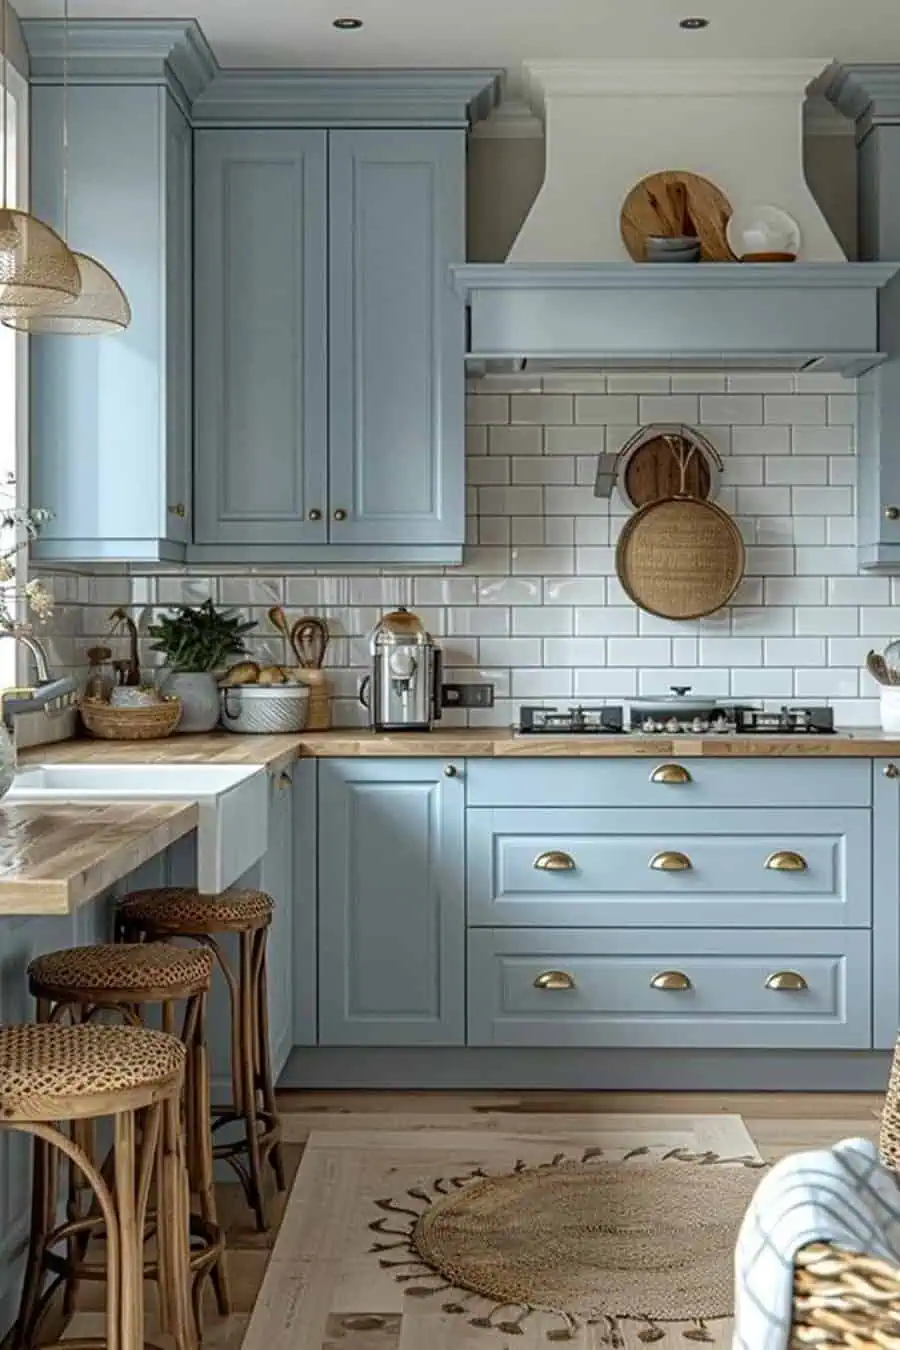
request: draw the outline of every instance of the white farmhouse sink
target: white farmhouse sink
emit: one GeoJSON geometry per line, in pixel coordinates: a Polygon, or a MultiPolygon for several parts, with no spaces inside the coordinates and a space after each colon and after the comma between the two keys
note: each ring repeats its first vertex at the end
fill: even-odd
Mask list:
{"type": "Polygon", "coordinates": [[[19,771],[5,800],[11,803],[28,801],[54,803],[110,800],[183,799],[198,802],[199,812],[197,851],[198,885],[205,892],[220,891],[237,880],[266,852],[268,833],[268,780],[265,768],[217,765],[51,764],[32,766],[19,771]]]}

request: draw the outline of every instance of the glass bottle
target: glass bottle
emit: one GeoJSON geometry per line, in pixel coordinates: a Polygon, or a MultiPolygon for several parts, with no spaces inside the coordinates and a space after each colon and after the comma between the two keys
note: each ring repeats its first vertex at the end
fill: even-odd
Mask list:
{"type": "Polygon", "coordinates": [[[100,646],[88,649],[87,654],[90,664],[85,687],[85,697],[89,699],[108,701],[115,682],[113,669],[110,663],[112,652],[108,647],[100,646]]]}

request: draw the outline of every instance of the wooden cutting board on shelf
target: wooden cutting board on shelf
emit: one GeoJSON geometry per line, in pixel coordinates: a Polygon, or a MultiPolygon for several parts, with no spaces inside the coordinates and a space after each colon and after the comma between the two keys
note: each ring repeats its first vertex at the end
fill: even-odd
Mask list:
{"type": "Polygon", "coordinates": [[[726,240],[726,225],[732,213],[730,202],[716,185],[699,175],[686,171],[666,170],[649,175],[638,182],[628,194],[621,208],[620,227],[622,238],[630,257],[637,262],[645,262],[645,243],[648,236],[681,234],[680,223],[676,223],[672,215],[672,198],[680,196],[679,187],[684,191],[687,211],[700,241],[702,262],[735,261],[726,240]]]}

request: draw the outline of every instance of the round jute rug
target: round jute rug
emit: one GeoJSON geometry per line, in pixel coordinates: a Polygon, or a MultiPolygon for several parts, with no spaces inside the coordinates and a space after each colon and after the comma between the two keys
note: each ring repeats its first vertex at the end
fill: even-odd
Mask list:
{"type": "Polygon", "coordinates": [[[409,1248],[452,1286],[475,1292],[497,1304],[553,1312],[581,1321],[604,1317],[681,1321],[723,1318],[733,1313],[733,1252],[740,1223],[759,1180],[758,1172],[742,1167],[682,1162],[577,1162],[560,1160],[548,1165],[523,1168],[510,1175],[481,1177],[437,1199],[416,1218],[409,1248]]]}

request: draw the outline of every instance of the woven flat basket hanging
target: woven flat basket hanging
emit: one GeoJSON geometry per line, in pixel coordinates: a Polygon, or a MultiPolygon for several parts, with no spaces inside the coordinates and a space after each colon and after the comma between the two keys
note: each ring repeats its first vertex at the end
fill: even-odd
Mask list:
{"type": "Polygon", "coordinates": [[[631,600],[644,611],[671,620],[690,620],[712,614],[727,604],[734,594],[745,572],[745,549],[738,527],[728,513],[712,502],[679,495],[648,503],[626,522],[615,550],[618,579],[631,600]]]}

